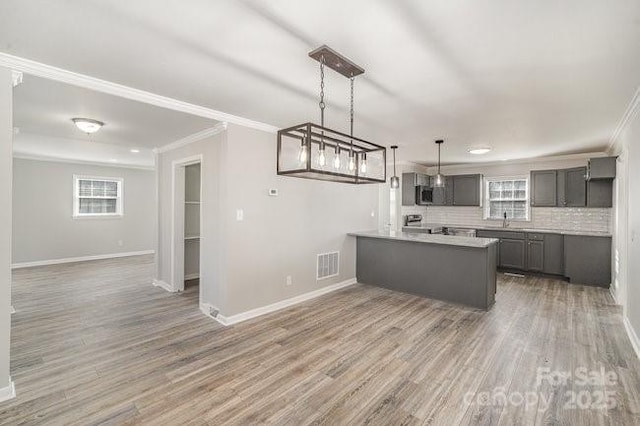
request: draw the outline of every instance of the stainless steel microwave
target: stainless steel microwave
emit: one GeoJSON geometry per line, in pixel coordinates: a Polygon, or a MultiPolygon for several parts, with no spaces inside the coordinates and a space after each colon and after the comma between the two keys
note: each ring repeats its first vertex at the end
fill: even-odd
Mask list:
{"type": "Polygon", "coordinates": [[[416,204],[421,205],[429,205],[433,204],[433,188],[430,186],[416,186],[416,204]]]}

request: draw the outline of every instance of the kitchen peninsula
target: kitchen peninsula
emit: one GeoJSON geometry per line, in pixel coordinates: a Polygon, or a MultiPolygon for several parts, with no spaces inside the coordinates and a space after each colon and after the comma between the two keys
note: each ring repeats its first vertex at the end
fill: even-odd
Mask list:
{"type": "Polygon", "coordinates": [[[463,304],[482,309],[489,310],[495,301],[496,283],[496,271],[497,239],[429,234],[417,234],[384,230],[357,232],[348,234],[357,239],[356,274],[358,282],[441,300],[463,304]]]}

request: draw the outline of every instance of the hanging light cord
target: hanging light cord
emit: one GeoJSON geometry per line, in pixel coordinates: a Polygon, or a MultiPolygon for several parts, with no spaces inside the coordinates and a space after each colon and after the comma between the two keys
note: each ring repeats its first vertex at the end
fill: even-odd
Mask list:
{"type": "Polygon", "coordinates": [[[441,154],[440,156],[441,143],[438,143],[438,175],[440,175],[440,170],[441,154]]]}
{"type": "Polygon", "coordinates": [[[324,100],[324,86],[325,88],[324,79],[324,56],[321,56],[320,65],[320,99],[319,104],[321,115],[321,127],[324,127],[324,115],[325,105],[326,107],[324,100]]]}
{"type": "Polygon", "coordinates": [[[354,77],[351,77],[350,80],[350,133],[351,137],[353,137],[354,117],[354,77]]]}
{"type": "Polygon", "coordinates": [[[393,148],[393,167],[394,173],[393,171],[393,176],[396,176],[396,148],[393,148]]]}

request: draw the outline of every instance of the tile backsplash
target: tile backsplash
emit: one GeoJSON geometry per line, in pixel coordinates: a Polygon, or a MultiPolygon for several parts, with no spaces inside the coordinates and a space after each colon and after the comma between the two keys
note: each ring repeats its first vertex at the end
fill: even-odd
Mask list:
{"type": "MultiPolygon", "coordinates": [[[[510,221],[510,228],[531,228],[576,231],[603,232],[611,232],[612,226],[612,208],[557,208],[553,207],[547,208],[531,208],[531,220],[527,222],[510,221]]],[[[423,222],[454,225],[484,226],[491,225],[496,226],[500,225],[502,221],[488,220],[483,220],[483,207],[448,207],[436,206],[426,207],[417,206],[413,207],[402,207],[402,215],[411,214],[423,214],[423,222]]]]}

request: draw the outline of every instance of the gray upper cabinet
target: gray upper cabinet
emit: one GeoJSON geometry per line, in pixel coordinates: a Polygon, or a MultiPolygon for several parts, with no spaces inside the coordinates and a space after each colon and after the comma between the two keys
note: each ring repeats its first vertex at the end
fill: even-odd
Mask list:
{"type": "Polygon", "coordinates": [[[402,173],[402,206],[411,206],[415,205],[416,197],[415,187],[416,173],[402,173]]]}
{"type": "Polygon", "coordinates": [[[476,174],[471,175],[456,175],[448,177],[453,180],[453,206],[481,206],[481,187],[482,175],[476,174]]]}
{"type": "Polygon", "coordinates": [[[431,177],[428,175],[417,173],[416,172],[415,186],[430,186],[431,184],[431,177]]]}
{"type": "Polygon", "coordinates": [[[453,176],[445,177],[445,187],[433,187],[433,205],[448,206],[453,205],[453,176]]]}
{"type": "Polygon", "coordinates": [[[594,158],[590,159],[588,163],[587,174],[587,180],[608,179],[614,179],[616,176],[616,157],[601,157],[599,158],[594,158]]]}
{"type": "Polygon", "coordinates": [[[552,207],[556,206],[557,200],[557,170],[541,170],[539,171],[532,171],[530,180],[531,190],[531,206],[540,207],[552,207]]]}
{"type": "Polygon", "coordinates": [[[568,207],[582,207],[586,206],[586,167],[580,167],[578,168],[566,169],[561,171],[564,175],[564,195],[565,201],[563,206],[568,207]]]}
{"type": "Polygon", "coordinates": [[[612,180],[592,180],[587,183],[587,207],[613,207],[613,184],[612,180]]]}

